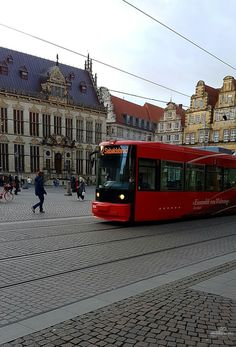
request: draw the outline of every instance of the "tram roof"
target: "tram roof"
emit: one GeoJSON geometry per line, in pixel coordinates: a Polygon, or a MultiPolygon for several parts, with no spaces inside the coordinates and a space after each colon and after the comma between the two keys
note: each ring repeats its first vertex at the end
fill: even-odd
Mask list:
{"type": "Polygon", "coordinates": [[[201,148],[199,147],[195,147],[179,145],[163,143],[161,142],[143,141],[121,140],[111,140],[109,141],[105,141],[100,144],[100,145],[105,146],[118,145],[116,146],[123,145],[133,145],[147,147],[151,148],[155,147],[161,149],[166,149],[181,153],[189,153],[195,154],[201,156],[207,156],[207,154],[216,156],[221,156],[225,158],[226,159],[232,159],[232,158],[236,160],[236,156],[233,155],[233,153],[226,153],[222,151],[213,149],[213,147],[217,147],[215,146],[209,146],[209,150],[206,146],[201,148]]]}

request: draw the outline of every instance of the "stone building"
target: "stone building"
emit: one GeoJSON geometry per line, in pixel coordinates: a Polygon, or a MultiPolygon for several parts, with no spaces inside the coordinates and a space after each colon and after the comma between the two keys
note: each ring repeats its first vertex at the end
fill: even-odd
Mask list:
{"type": "Polygon", "coordinates": [[[170,101],[165,109],[164,108],[163,116],[159,119],[155,134],[155,140],[166,143],[177,144],[179,145],[183,143],[183,133],[185,117],[185,111],[182,106],[183,105],[178,105],[171,101],[170,101]]]}
{"type": "Polygon", "coordinates": [[[184,144],[189,145],[194,145],[198,146],[209,145],[210,141],[212,129],[213,118],[214,108],[218,99],[219,90],[205,85],[204,81],[198,81],[195,94],[191,98],[190,104],[190,108],[186,110],[185,118],[184,137],[184,144]]]}
{"type": "Polygon", "coordinates": [[[236,152],[236,82],[234,78],[230,76],[226,76],[223,80],[223,87],[215,89],[209,86],[205,85],[204,81],[198,81],[195,94],[191,98],[190,107],[186,112],[184,134],[184,144],[188,145],[205,146],[214,146],[223,147],[236,152]]]}
{"type": "Polygon", "coordinates": [[[236,150],[236,80],[230,76],[226,76],[223,80],[223,85],[219,92],[219,96],[214,109],[212,129],[210,140],[213,144],[220,146],[225,147],[234,151],[236,150]]]}
{"type": "Polygon", "coordinates": [[[122,140],[122,139],[129,140],[154,141],[156,127],[159,120],[163,114],[163,109],[157,106],[147,103],[142,106],[115,96],[111,95],[108,89],[102,86],[99,90],[102,99],[107,109],[107,140],[113,139],[122,140]]]}
{"type": "Polygon", "coordinates": [[[96,75],[94,78],[92,71],[92,60],[88,57],[85,63],[85,68],[81,69],[58,63],[58,56],[55,62],[4,48],[0,48],[0,173],[18,175],[22,178],[35,175],[38,170],[44,170],[48,179],[58,178],[66,179],[73,175],[79,174],[94,179],[95,169],[91,167],[90,154],[105,137],[106,133],[106,111],[99,97],[96,82],[96,75]]]}

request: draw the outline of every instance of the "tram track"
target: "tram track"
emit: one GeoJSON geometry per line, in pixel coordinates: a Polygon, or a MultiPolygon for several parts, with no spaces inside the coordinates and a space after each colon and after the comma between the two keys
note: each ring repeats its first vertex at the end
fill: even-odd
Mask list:
{"type": "MultiPolygon", "coordinates": [[[[48,239],[56,237],[71,236],[75,236],[89,233],[108,232],[115,230],[123,230],[125,229],[130,230],[143,228],[144,224],[137,224],[129,226],[119,223],[113,224],[109,222],[99,222],[95,223],[94,221],[80,224],[60,224],[40,226],[36,227],[34,225],[33,229],[37,229],[37,231],[32,230],[32,226],[28,228],[24,228],[15,230],[4,230],[0,231],[0,241],[2,244],[5,243],[27,241],[42,239],[47,237],[48,239]],[[7,232],[14,233],[19,237],[14,239],[6,239],[7,236],[1,236],[1,231],[2,233],[7,232]],[[51,232],[52,227],[56,229],[61,228],[61,232],[56,232],[58,233],[51,232]],[[88,229],[83,230],[84,226],[92,226],[92,230],[88,229]],[[41,229],[45,229],[50,230],[46,234],[41,232],[41,229]],[[74,228],[72,227],[76,227],[76,230],[68,231],[68,228],[74,228]],[[65,226],[67,229],[66,233],[64,228],[65,226]],[[32,232],[29,235],[28,231],[32,232]]],[[[141,235],[135,236],[139,232],[134,232],[131,237],[126,235],[118,239],[108,240],[108,242],[122,240],[126,240],[138,237],[142,237],[160,235],[164,235],[172,233],[180,232],[186,230],[186,226],[189,221],[183,221],[172,221],[167,223],[166,221],[150,223],[148,224],[149,228],[160,227],[160,229],[155,231],[150,234],[147,234],[147,231],[143,232],[141,230],[141,235]],[[167,230],[172,223],[177,226],[178,230],[167,230]],[[165,230],[162,231],[163,227],[165,230]]],[[[215,224],[218,228],[220,225],[225,226],[225,221],[219,223],[219,219],[223,217],[220,217],[215,224]]],[[[196,227],[191,227],[191,232],[200,227],[196,223],[196,227]]],[[[230,223],[236,224],[236,220],[230,223]]],[[[210,222],[213,219],[208,219],[210,222]]],[[[207,219],[204,219],[205,222],[207,219]]]]}
{"type": "MultiPolygon", "coordinates": [[[[12,241],[12,248],[5,250],[4,244],[0,245],[0,262],[10,260],[33,257],[34,256],[60,252],[64,252],[76,250],[80,250],[87,247],[87,248],[106,245],[117,244],[117,247],[122,247],[128,242],[137,242],[142,239],[155,241],[155,237],[160,237],[159,241],[159,245],[162,244],[164,239],[169,238],[172,244],[172,236],[182,236],[183,231],[178,230],[170,233],[158,233],[154,232],[150,234],[141,234],[139,233],[130,237],[125,233],[125,237],[114,238],[114,235],[108,235],[111,237],[109,240],[107,234],[102,236],[97,235],[99,240],[90,242],[87,240],[82,238],[78,239],[78,237],[74,240],[68,240],[69,246],[65,246],[65,240],[63,240],[64,236],[60,236],[60,241],[58,238],[54,238],[51,243],[51,248],[47,237],[47,240],[41,239],[46,242],[40,244],[36,243],[33,244],[29,242],[27,246],[23,241],[24,249],[18,249],[18,254],[16,254],[16,243],[12,241]],[[33,248],[35,251],[30,253],[28,250],[33,248]],[[7,255],[7,253],[11,253],[14,255],[7,255]]],[[[228,235],[223,232],[223,235],[216,238],[223,238],[228,236],[232,236],[236,234],[236,232],[228,235]]],[[[205,237],[205,241],[211,240],[210,234],[208,231],[209,237],[202,235],[205,237]]],[[[191,233],[186,237],[192,238],[191,233]]],[[[222,230],[218,232],[222,235],[222,230]]],[[[174,242],[175,248],[177,244],[174,242]]],[[[204,234],[204,229],[201,233],[204,234]]],[[[105,231],[111,231],[106,229],[105,231]]],[[[102,232],[105,230],[100,230],[102,232]]]]}
{"type": "MultiPolygon", "coordinates": [[[[40,275],[33,266],[31,275],[27,272],[27,277],[31,276],[31,278],[26,280],[17,281],[11,280],[12,283],[4,285],[5,284],[0,285],[0,290],[14,286],[52,278],[58,276],[75,273],[81,270],[86,270],[109,264],[111,265],[116,262],[133,260],[139,257],[139,261],[143,257],[154,255],[158,256],[162,253],[173,251],[177,252],[182,249],[207,244],[218,241],[226,240],[228,239],[232,247],[229,253],[236,250],[236,234],[232,232],[232,234],[216,237],[194,242],[188,242],[178,245],[174,245],[170,247],[155,249],[141,253],[139,249],[135,250],[128,255],[125,255],[126,250],[124,247],[115,254],[115,250],[112,251],[112,255],[107,255],[104,260],[104,257],[101,249],[97,255],[93,256],[94,252],[94,248],[89,250],[89,246],[86,246],[87,250],[83,249],[84,253],[75,258],[76,253],[67,257],[67,259],[64,259],[67,266],[63,272],[59,270],[61,264],[59,261],[59,267],[55,265],[60,257],[59,253],[55,258],[55,251],[53,251],[53,257],[45,261],[45,259],[35,259],[37,265],[41,261],[43,270],[50,274],[44,275],[40,275]],[[74,263],[79,263],[84,256],[87,252],[87,259],[85,259],[86,265],[75,266],[74,263]],[[53,270],[48,263],[53,263],[54,265],[53,270]],[[73,263],[69,260],[72,256],[74,259],[73,263]]],[[[0,283],[4,283],[4,279],[2,278],[2,270],[4,266],[4,262],[11,262],[10,267],[18,272],[22,274],[23,269],[19,269],[21,265],[27,269],[31,267],[32,258],[38,258],[46,254],[46,251],[38,254],[23,256],[21,258],[22,264],[19,264],[19,259],[6,259],[0,261],[1,268],[0,273],[0,283]]],[[[17,279],[17,274],[13,272],[11,278],[17,279]]]]}
{"type": "MultiPolygon", "coordinates": [[[[81,249],[84,247],[89,247],[102,246],[108,244],[108,245],[117,243],[117,245],[122,247],[122,245],[130,241],[135,242],[144,239],[149,240],[151,237],[153,241],[158,237],[159,244],[163,243],[163,240],[170,239],[170,243],[173,243],[172,236],[179,238],[182,237],[182,233],[186,233],[186,224],[184,227],[181,222],[180,228],[174,229],[170,228],[170,225],[163,225],[168,227],[170,231],[150,231],[152,232],[143,231],[143,228],[136,230],[131,229],[123,230],[125,228],[106,228],[98,230],[88,230],[82,233],[63,234],[58,236],[52,235],[45,237],[41,237],[33,239],[1,242],[0,247],[0,261],[11,259],[19,259],[23,257],[28,257],[52,253],[81,249]],[[115,231],[115,233],[110,233],[111,231],[115,231]],[[71,236],[75,236],[72,239],[71,236]]],[[[217,225],[212,225],[210,230],[218,231],[219,235],[223,237],[228,234],[221,230],[221,224],[217,222],[217,225]]],[[[197,237],[194,234],[195,229],[200,227],[196,226],[191,228],[186,237],[188,238],[197,237]]],[[[200,233],[202,233],[204,238],[207,240],[211,238],[211,232],[207,231],[209,235],[208,239],[203,229],[205,225],[202,225],[200,233]]],[[[208,229],[208,223],[204,228],[208,229]]]]}
{"type": "MultiPolygon", "coordinates": [[[[72,223],[68,223],[68,219],[66,222],[62,223],[61,220],[65,221],[63,220],[66,218],[62,217],[64,218],[58,218],[56,223],[54,224],[45,224],[48,223],[48,220],[43,220],[44,223],[42,224],[41,225],[42,221],[38,221],[34,220],[31,221],[31,225],[27,225],[29,224],[28,220],[27,222],[28,223],[24,222],[21,223],[25,225],[24,226],[16,228],[16,225],[14,225],[14,228],[10,229],[9,227],[9,223],[6,223],[6,228],[4,229],[0,229],[0,234],[6,232],[18,232],[32,230],[32,227],[35,228],[35,227],[44,229],[45,228],[58,228],[58,226],[62,227],[75,226],[79,225],[96,224],[107,223],[98,221],[96,222],[91,217],[91,220],[86,222],[82,222],[80,221],[81,217],[77,217],[76,219],[77,220],[72,223]],[[33,227],[32,225],[34,222],[33,227]]],[[[10,223],[12,224],[17,224],[17,222],[13,222],[15,223],[10,223]]]]}
{"type": "MultiPolygon", "coordinates": [[[[49,237],[45,234],[45,239],[24,240],[10,243],[0,243],[0,256],[5,247],[5,255],[13,255],[0,261],[0,318],[0,327],[26,319],[82,300],[91,298],[95,295],[126,286],[153,277],[166,274],[173,270],[182,269],[181,272],[185,273],[185,267],[212,259],[214,264],[216,258],[232,253],[231,259],[236,251],[236,237],[235,218],[203,220],[175,223],[166,223],[154,225],[144,225],[117,230],[113,225],[112,229],[97,231],[97,224],[89,225],[89,230],[80,234],[79,232],[74,235],[67,235],[68,227],[65,231],[64,238],[58,244],[58,237],[49,237]]],[[[105,228],[112,226],[106,223],[105,228]]],[[[201,264],[196,267],[201,269],[201,264]]],[[[85,225],[81,226],[81,232],[85,225]]]]}
{"type": "MultiPolygon", "coordinates": [[[[104,231],[115,230],[120,229],[124,229],[124,226],[116,227],[118,226],[111,227],[105,228],[107,227],[96,228],[96,230],[83,230],[77,229],[76,231],[70,232],[67,231],[65,234],[65,231],[64,226],[59,225],[55,226],[57,225],[54,226],[58,231],[59,226],[61,228],[63,233],[40,234],[39,236],[37,231],[35,232],[38,236],[32,237],[27,237],[31,235],[26,233],[25,229],[20,229],[23,230],[19,232],[14,231],[17,236],[20,238],[16,239],[8,239],[10,240],[5,239],[0,234],[0,241],[5,243],[10,242],[19,242],[25,240],[31,240],[44,239],[45,237],[49,238],[53,237],[70,236],[74,235],[83,234],[91,232],[104,231]]],[[[50,225],[47,229],[52,228],[50,225]]],[[[72,227],[71,224],[69,227],[72,227]]],[[[81,228],[81,224],[79,227],[81,228]]],[[[46,225],[45,227],[42,227],[46,228],[46,225]]],[[[91,222],[90,225],[92,224],[91,222]]],[[[68,224],[67,227],[68,228],[68,224]]]]}

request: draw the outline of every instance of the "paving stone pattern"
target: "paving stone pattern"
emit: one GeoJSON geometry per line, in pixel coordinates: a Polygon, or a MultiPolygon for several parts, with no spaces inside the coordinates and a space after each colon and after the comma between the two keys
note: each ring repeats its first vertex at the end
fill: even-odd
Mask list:
{"type": "MultiPolygon", "coordinates": [[[[183,265],[182,259],[186,258],[189,260],[197,259],[201,254],[203,260],[206,255],[220,255],[235,250],[235,245],[236,236],[230,236],[223,241],[217,239],[208,243],[204,242],[201,246],[201,250],[196,251],[192,242],[186,250],[176,247],[189,244],[189,239],[193,240],[192,235],[187,235],[184,243],[181,239],[176,241],[174,236],[162,240],[162,236],[158,238],[158,244],[154,237],[146,237],[144,247],[142,238],[133,239],[126,241],[122,240],[109,243],[109,253],[107,250],[107,245],[101,241],[105,240],[105,235],[100,235],[100,243],[89,245],[89,236],[80,235],[72,236],[68,241],[68,236],[53,237],[45,239],[39,239],[20,241],[17,244],[17,256],[14,257],[16,251],[14,242],[7,242],[0,245],[0,288],[9,285],[17,284],[26,281],[81,269],[97,265],[142,255],[146,258],[146,263],[152,253],[175,245],[176,249],[164,251],[162,255],[159,255],[158,264],[158,268],[162,263],[162,269],[165,270],[165,264],[169,263],[168,259],[172,258],[174,267],[180,262],[179,266],[183,265]],[[33,254],[37,252],[33,257],[27,257],[27,254],[33,254]],[[12,256],[12,259],[4,259],[12,256]],[[58,250],[52,253],[51,250],[58,250]],[[198,252],[198,256],[194,253],[198,252]]],[[[95,236],[92,236],[94,242],[95,236]]]]}
{"type": "Polygon", "coordinates": [[[106,307],[56,325],[38,332],[1,345],[1,347],[21,347],[25,346],[36,347],[42,346],[49,347],[96,347],[101,346],[110,347],[114,346],[133,347],[156,347],[160,346],[177,347],[186,347],[190,346],[203,347],[236,346],[236,301],[217,295],[208,294],[203,292],[189,289],[190,286],[220,274],[236,268],[236,261],[223,265],[171,283],[119,302],[106,307]]]}
{"type": "MultiPolygon", "coordinates": [[[[45,266],[45,272],[42,272],[43,278],[37,280],[31,281],[37,273],[36,269],[30,274],[30,264],[24,273],[22,269],[22,278],[25,282],[12,286],[2,288],[0,294],[0,321],[2,326],[46,312],[107,291],[157,275],[179,268],[192,263],[227,253],[225,247],[221,248],[215,246],[209,247],[205,242],[197,252],[193,246],[187,249],[177,248],[173,251],[161,252],[158,256],[155,254],[149,254],[141,257],[122,260],[113,263],[109,262],[98,266],[86,267],[76,271],[70,271],[63,274],[58,274],[51,277],[54,267],[45,266]]],[[[11,279],[7,281],[8,273],[2,276],[2,283],[8,284],[11,279]]],[[[228,243],[230,248],[232,243],[228,243]]]]}
{"type": "Polygon", "coordinates": [[[94,198],[95,187],[90,186],[86,188],[86,196],[84,201],[78,201],[76,193],[73,193],[72,196],[66,196],[66,190],[62,187],[55,188],[53,187],[46,187],[47,194],[44,204],[45,214],[40,214],[37,209],[35,214],[32,212],[31,207],[34,204],[39,201],[34,192],[34,186],[29,189],[22,189],[19,195],[15,196],[13,201],[7,203],[1,200],[0,201],[0,222],[7,222],[31,220],[37,220],[51,218],[56,218],[64,216],[71,217],[75,217],[79,215],[91,215],[91,202],[94,198]],[[55,200],[56,202],[56,209],[55,206],[55,200]]]}

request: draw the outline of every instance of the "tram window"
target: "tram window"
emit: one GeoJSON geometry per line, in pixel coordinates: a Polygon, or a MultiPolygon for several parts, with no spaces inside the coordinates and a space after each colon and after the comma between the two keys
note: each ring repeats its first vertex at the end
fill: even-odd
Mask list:
{"type": "Polygon", "coordinates": [[[225,191],[227,189],[233,188],[231,187],[236,187],[236,169],[231,169],[225,168],[224,171],[224,187],[225,191]]]}
{"type": "Polygon", "coordinates": [[[141,159],[139,160],[138,177],[138,190],[155,190],[156,174],[156,165],[157,161],[155,160],[145,159],[141,159]]]}
{"type": "Polygon", "coordinates": [[[222,168],[213,166],[207,166],[206,171],[206,191],[221,191],[223,187],[223,172],[222,168]]]}
{"type": "Polygon", "coordinates": [[[204,191],[205,173],[205,169],[204,165],[188,164],[186,166],[186,180],[185,187],[186,191],[204,191]]]}
{"type": "Polygon", "coordinates": [[[183,172],[184,174],[183,166],[184,168],[183,163],[171,162],[166,161],[162,161],[161,164],[161,188],[160,186],[161,191],[182,191],[183,189],[183,172]]]}

